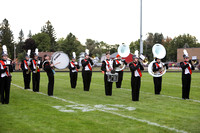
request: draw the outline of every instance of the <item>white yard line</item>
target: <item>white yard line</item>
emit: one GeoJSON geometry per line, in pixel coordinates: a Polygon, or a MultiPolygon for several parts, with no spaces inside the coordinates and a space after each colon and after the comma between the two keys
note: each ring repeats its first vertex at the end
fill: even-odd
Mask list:
{"type": "MultiPolygon", "coordinates": [[[[163,125],[161,125],[157,123],[142,119],[134,118],[136,117],[129,116],[114,112],[106,110],[98,109],[100,111],[108,113],[119,116],[121,117],[130,119],[138,121],[143,123],[147,123],[146,124],[158,127],[167,129],[173,131],[183,133],[187,133],[186,131],[175,129],[177,128],[173,128],[163,125]]],[[[52,98],[63,101],[64,102],[76,105],[81,105],[75,102],[71,101],[61,98],[54,96],[49,96],[52,98]]],[[[11,83],[12,85],[22,89],[24,89],[24,88],[16,84],[12,83],[11,83]]],[[[38,94],[41,94],[46,96],[48,95],[41,92],[38,92],[38,94]]],[[[33,90],[27,89],[31,91],[33,90]]]]}

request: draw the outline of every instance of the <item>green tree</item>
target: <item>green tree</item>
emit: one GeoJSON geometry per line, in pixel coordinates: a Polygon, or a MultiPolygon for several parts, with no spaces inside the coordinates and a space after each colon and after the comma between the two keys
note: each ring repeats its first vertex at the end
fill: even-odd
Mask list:
{"type": "Polygon", "coordinates": [[[50,45],[51,41],[49,35],[46,33],[38,33],[34,35],[33,34],[32,39],[34,39],[36,46],[41,53],[41,51],[45,52],[50,51],[51,47],[50,45]]]}
{"type": "Polygon", "coordinates": [[[30,38],[32,38],[32,34],[30,29],[29,32],[29,33],[27,37],[30,38]]]}
{"type": "Polygon", "coordinates": [[[182,35],[178,35],[180,36],[176,37],[172,40],[170,42],[168,45],[167,50],[167,56],[169,61],[177,61],[177,48],[183,48],[187,46],[188,48],[188,46],[191,47],[200,47],[200,45],[197,40],[196,37],[193,36],[188,34],[184,34],[182,35]]]}
{"type": "Polygon", "coordinates": [[[76,36],[71,33],[70,32],[64,40],[64,38],[60,38],[57,42],[59,47],[58,49],[61,51],[63,51],[63,52],[68,54],[70,58],[71,56],[72,58],[72,52],[75,52],[77,56],[77,58],[79,54],[85,50],[84,46],[81,45],[80,40],[79,42],[77,38],[76,37],[76,36]]]}
{"type": "Polygon", "coordinates": [[[86,43],[84,44],[86,44],[86,48],[89,49],[90,54],[94,55],[92,56],[96,55],[96,53],[100,52],[97,50],[99,50],[98,46],[99,48],[99,43],[94,40],[90,39],[86,39],[86,43]]]}
{"type": "Polygon", "coordinates": [[[42,27],[41,32],[43,33],[47,33],[49,35],[50,39],[50,51],[53,52],[57,50],[56,38],[56,34],[54,29],[50,21],[48,20],[46,23],[46,25],[42,27]]]}
{"type": "Polygon", "coordinates": [[[114,44],[116,45],[111,45],[110,48],[110,54],[112,54],[118,51],[119,44],[114,44]]]}
{"type": "Polygon", "coordinates": [[[25,50],[26,54],[29,49],[31,50],[31,54],[30,57],[32,58],[34,54],[35,48],[37,48],[36,44],[34,39],[30,38],[29,38],[25,40],[23,48],[25,50]]]}
{"type": "Polygon", "coordinates": [[[9,57],[12,59],[14,58],[14,43],[13,41],[14,39],[12,31],[10,30],[10,26],[8,20],[6,19],[4,19],[0,26],[0,34],[1,32],[0,37],[0,41],[1,45],[6,45],[7,47],[9,57]]]}
{"type": "Polygon", "coordinates": [[[20,52],[21,54],[24,50],[23,51],[24,39],[24,34],[22,28],[19,33],[19,38],[18,36],[19,41],[16,45],[16,50],[17,56],[20,52]]]}

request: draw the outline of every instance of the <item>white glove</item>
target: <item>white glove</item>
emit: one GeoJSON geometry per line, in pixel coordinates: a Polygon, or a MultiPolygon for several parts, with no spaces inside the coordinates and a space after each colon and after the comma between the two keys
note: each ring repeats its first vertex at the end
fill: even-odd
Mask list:
{"type": "Polygon", "coordinates": [[[78,65],[77,61],[76,63],[75,61],[75,65],[78,65]]]}

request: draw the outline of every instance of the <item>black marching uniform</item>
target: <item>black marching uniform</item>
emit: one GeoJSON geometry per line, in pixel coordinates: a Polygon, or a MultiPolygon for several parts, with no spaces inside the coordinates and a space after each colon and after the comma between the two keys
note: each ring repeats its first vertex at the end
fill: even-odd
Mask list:
{"type": "Polygon", "coordinates": [[[132,101],[139,101],[139,94],[141,82],[141,78],[142,74],[141,75],[141,70],[144,70],[144,68],[139,61],[138,61],[137,65],[136,63],[130,63],[129,66],[132,73],[131,81],[132,93],[132,101]]]}
{"type": "Polygon", "coordinates": [[[43,67],[44,71],[46,71],[48,78],[49,82],[48,83],[48,94],[49,96],[53,96],[54,84],[54,71],[52,67],[50,66],[50,62],[46,60],[43,62],[43,67]]]}
{"type": "Polygon", "coordinates": [[[37,60],[33,59],[32,58],[30,67],[32,71],[32,81],[33,91],[35,92],[39,92],[40,78],[40,69],[38,68],[42,68],[42,64],[40,60],[37,60]]]}
{"type": "Polygon", "coordinates": [[[13,72],[12,61],[5,60],[1,60],[0,63],[0,79],[1,81],[0,86],[1,102],[3,104],[9,104],[10,91],[11,77],[10,72],[13,72]]]}
{"type": "Polygon", "coordinates": [[[68,66],[68,67],[70,70],[70,78],[71,88],[76,88],[77,81],[78,75],[78,69],[80,69],[80,67],[78,63],[79,62],[75,62],[71,61],[68,66]]]}
{"type": "Polygon", "coordinates": [[[83,59],[81,62],[82,66],[82,75],[84,87],[84,91],[89,91],[90,87],[91,80],[92,74],[92,69],[93,61],[89,58],[90,59],[85,60],[87,59],[83,59]]]}
{"type": "Polygon", "coordinates": [[[30,65],[30,61],[28,60],[23,60],[21,63],[21,68],[23,71],[24,85],[25,86],[24,89],[30,89],[31,74],[31,71],[29,65],[30,65]]]}
{"type": "Polygon", "coordinates": [[[102,61],[102,64],[101,69],[104,73],[104,78],[105,92],[106,96],[111,96],[112,94],[112,86],[113,82],[108,82],[108,75],[107,75],[109,68],[111,72],[112,68],[113,70],[113,61],[111,59],[107,59],[104,61],[102,61]]]}
{"type": "Polygon", "coordinates": [[[126,61],[121,59],[117,59],[113,61],[113,68],[116,70],[114,71],[118,73],[118,82],[116,82],[116,88],[121,88],[123,77],[123,70],[117,71],[116,67],[117,68],[120,67],[120,66],[122,62],[126,65],[127,65],[126,61]]]}
{"type": "Polygon", "coordinates": [[[185,99],[189,99],[190,87],[191,82],[191,78],[192,70],[196,69],[195,68],[191,62],[191,59],[189,62],[183,61],[185,62],[180,62],[180,65],[182,69],[182,98],[185,99]]]}
{"type": "MultiPolygon", "coordinates": [[[[154,84],[154,88],[155,94],[158,94],[159,95],[161,91],[162,87],[162,76],[158,77],[153,77],[154,84]]],[[[162,69],[163,65],[164,67],[165,65],[166,69],[168,69],[168,65],[164,64],[164,65],[161,64],[161,62],[157,62],[153,63],[153,72],[156,73],[160,73],[160,71],[158,70],[162,69]]]]}

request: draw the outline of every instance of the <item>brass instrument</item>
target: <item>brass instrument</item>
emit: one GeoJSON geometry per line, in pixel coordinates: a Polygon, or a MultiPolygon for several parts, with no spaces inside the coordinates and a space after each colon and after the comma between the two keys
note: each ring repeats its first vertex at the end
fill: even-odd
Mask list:
{"type": "MultiPolygon", "coordinates": [[[[166,51],[163,45],[159,44],[155,44],[152,48],[152,52],[154,56],[155,57],[161,59],[163,59],[166,55],[166,51]]],[[[153,72],[153,63],[157,62],[154,60],[148,65],[148,70],[149,74],[153,76],[154,77],[159,77],[163,76],[166,72],[166,66],[164,66],[164,63],[160,62],[162,66],[161,68],[163,69],[161,69],[157,72],[153,72]]]]}
{"type": "Polygon", "coordinates": [[[142,64],[147,65],[148,64],[148,60],[146,56],[145,58],[145,56],[141,54],[139,59],[141,60],[142,64]]]}
{"type": "Polygon", "coordinates": [[[28,67],[28,71],[26,71],[26,74],[29,74],[30,72],[31,71],[29,65],[28,67]]]}
{"type": "Polygon", "coordinates": [[[197,58],[197,56],[192,56],[191,63],[195,66],[196,66],[200,63],[199,62],[197,58]]]}

